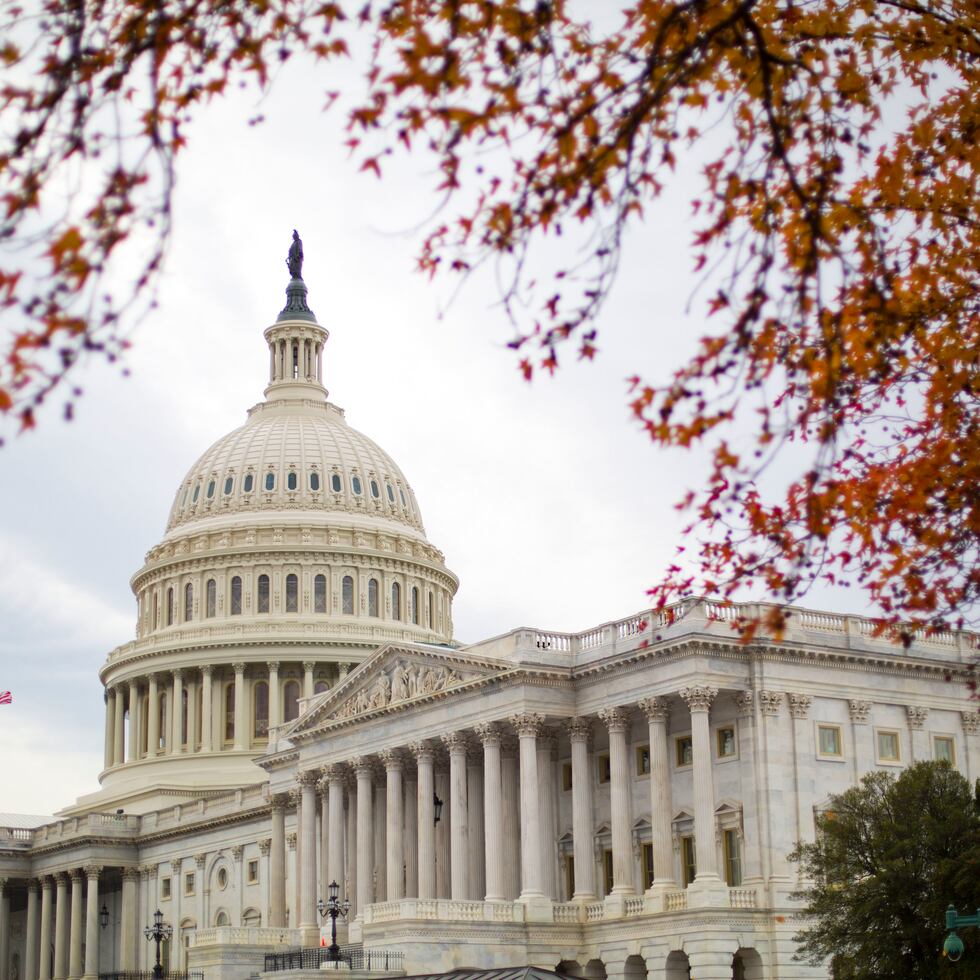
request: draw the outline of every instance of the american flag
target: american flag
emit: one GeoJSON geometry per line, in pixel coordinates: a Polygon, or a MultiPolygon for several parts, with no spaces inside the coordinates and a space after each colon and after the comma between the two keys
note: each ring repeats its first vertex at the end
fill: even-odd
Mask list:
{"type": "Polygon", "coordinates": [[[0,704],[12,704],[12,695],[10,691],[0,692],[0,704]]]}

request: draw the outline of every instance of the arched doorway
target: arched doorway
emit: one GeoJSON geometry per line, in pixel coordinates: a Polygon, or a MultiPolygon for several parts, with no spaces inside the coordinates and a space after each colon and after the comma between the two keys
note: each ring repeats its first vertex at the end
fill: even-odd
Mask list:
{"type": "Polygon", "coordinates": [[[628,957],[624,965],[624,980],[647,980],[648,973],[646,961],[642,956],[635,954],[628,957]]]}
{"type": "Polygon", "coordinates": [[[753,948],[739,948],[733,956],[733,980],[764,980],[763,963],[760,954],[753,948]]]}
{"type": "Polygon", "coordinates": [[[682,951],[674,950],[668,956],[665,965],[664,980],[690,980],[691,974],[691,968],[687,954],[682,951]]]}

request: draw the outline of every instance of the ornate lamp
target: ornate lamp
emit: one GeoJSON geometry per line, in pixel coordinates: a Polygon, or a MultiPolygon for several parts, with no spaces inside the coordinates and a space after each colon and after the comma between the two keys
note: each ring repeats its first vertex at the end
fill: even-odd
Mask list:
{"type": "Polygon", "coordinates": [[[328,885],[328,902],[324,903],[323,899],[319,898],[317,902],[317,911],[322,919],[329,915],[331,919],[331,944],[328,949],[327,956],[327,962],[340,962],[340,949],[337,943],[337,916],[347,917],[350,909],[350,901],[345,898],[343,902],[339,902],[339,886],[335,880],[328,885]]]}
{"type": "Polygon", "coordinates": [[[105,903],[103,903],[100,910],[99,917],[100,925],[103,930],[107,927],[109,919],[109,911],[105,903]]]}
{"type": "Polygon", "coordinates": [[[434,791],[433,795],[434,815],[434,824],[440,823],[443,806],[443,802],[434,791]]]}
{"type": "Polygon", "coordinates": [[[169,941],[173,934],[173,928],[169,925],[163,923],[163,914],[158,908],[153,917],[153,925],[144,928],[144,936],[149,941],[154,941],[156,945],[155,956],[156,961],[152,973],[154,980],[162,980],[163,974],[160,947],[163,940],[169,941]]]}

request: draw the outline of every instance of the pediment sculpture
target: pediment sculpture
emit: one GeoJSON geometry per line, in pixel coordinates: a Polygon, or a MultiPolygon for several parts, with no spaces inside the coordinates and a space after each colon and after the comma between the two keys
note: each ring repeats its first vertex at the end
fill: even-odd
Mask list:
{"type": "Polygon", "coordinates": [[[382,671],[339,707],[332,717],[338,720],[353,717],[362,713],[437,692],[463,683],[471,678],[463,675],[457,669],[441,665],[431,665],[400,659],[387,671],[382,671]]]}

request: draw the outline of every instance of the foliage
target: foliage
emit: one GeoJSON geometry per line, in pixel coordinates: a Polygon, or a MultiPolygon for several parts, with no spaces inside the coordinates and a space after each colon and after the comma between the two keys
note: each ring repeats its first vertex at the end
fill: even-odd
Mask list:
{"type": "Polygon", "coordinates": [[[0,150],[3,238],[10,247],[0,267],[0,307],[8,321],[0,370],[0,410],[31,426],[35,406],[67,376],[82,350],[119,351],[119,314],[142,295],[160,266],[174,173],[186,123],[205,103],[245,79],[268,85],[278,62],[299,53],[327,62],[346,53],[352,32],[367,33],[374,42],[364,90],[348,108],[349,144],[362,169],[380,175],[390,153],[415,150],[436,156],[444,206],[420,249],[420,269],[463,274],[490,259],[500,263],[522,372],[554,371],[563,347],[590,359],[596,352],[595,320],[613,281],[625,232],[670,185],[676,169],[702,165],[691,263],[703,278],[712,331],[671,379],[632,379],[631,410],[657,446],[709,445],[713,462],[707,485],[684,500],[699,540],[692,575],[678,562],[652,592],[660,607],[694,588],[724,599],[752,586],[793,602],[818,580],[857,582],[893,624],[905,618],[932,628],[962,622],[980,593],[980,473],[977,171],[980,160],[980,16],[973,0],[633,0],[612,29],[600,30],[567,0],[387,0],[355,8],[321,0],[46,0],[38,16],[7,4],[3,29],[0,150]],[[99,286],[124,242],[138,265],[132,295],[105,299],[99,286]],[[765,486],[765,473],[793,442],[807,458],[784,490],[765,486]],[[562,263],[557,241],[579,233],[589,242],[581,262],[562,263]],[[52,189],[78,168],[88,175],[63,210],[52,189]]]}
{"type": "Polygon", "coordinates": [[[972,796],[968,782],[946,762],[918,762],[896,778],[880,770],[866,775],[859,784],[832,798],[829,811],[817,819],[817,842],[798,845],[791,856],[810,883],[794,896],[805,903],[808,925],[795,938],[800,945],[799,957],[816,964],[833,957],[836,977],[849,980],[912,980],[976,976],[980,944],[968,929],[960,932],[967,949],[962,962],[954,966],[940,956],[946,934],[944,912],[951,902],[964,915],[980,906],[980,794],[972,796]]]}

